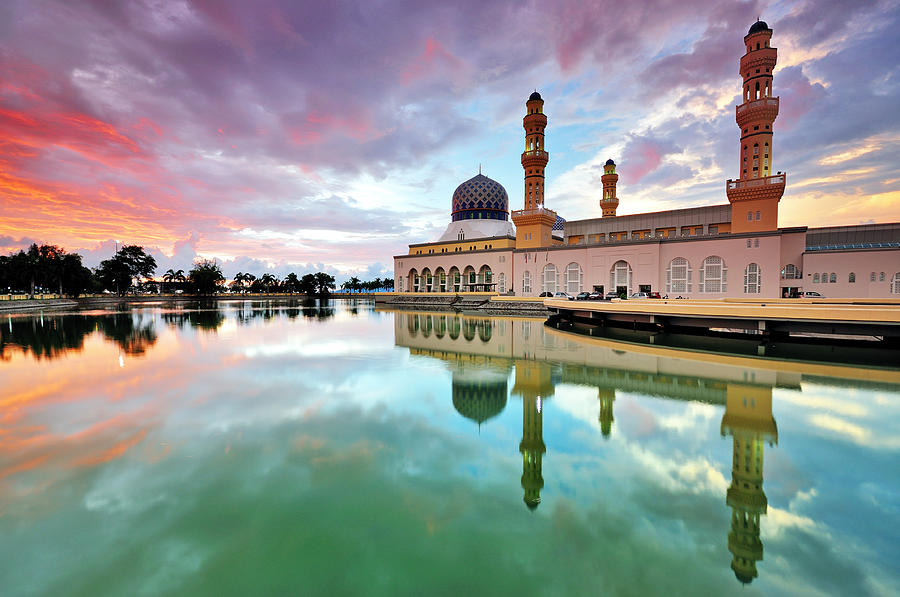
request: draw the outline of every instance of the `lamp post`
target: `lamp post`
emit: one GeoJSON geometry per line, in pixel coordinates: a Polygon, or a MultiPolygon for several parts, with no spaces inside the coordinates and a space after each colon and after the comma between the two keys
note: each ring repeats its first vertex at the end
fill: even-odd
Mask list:
{"type": "MultiPolygon", "coordinates": [[[[116,272],[116,279],[117,297],[120,296],[120,292],[119,277],[118,272],[116,272]]],[[[118,252],[118,247],[119,241],[115,239],[115,253],[114,258],[117,256],[118,252]]]]}

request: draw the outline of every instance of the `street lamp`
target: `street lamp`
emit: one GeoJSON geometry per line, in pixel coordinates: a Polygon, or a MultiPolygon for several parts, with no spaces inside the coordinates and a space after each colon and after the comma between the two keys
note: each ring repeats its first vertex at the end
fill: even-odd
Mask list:
{"type": "MultiPolygon", "coordinates": [[[[120,292],[119,277],[117,270],[116,273],[116,283],[117,291],[116,293],[117,297],[120,296],[120,292]]],[[[115,239],[115,252],[114,259],[116,255],[117,257],[118,251],[118,247],[119,241],[115,239]]]]}

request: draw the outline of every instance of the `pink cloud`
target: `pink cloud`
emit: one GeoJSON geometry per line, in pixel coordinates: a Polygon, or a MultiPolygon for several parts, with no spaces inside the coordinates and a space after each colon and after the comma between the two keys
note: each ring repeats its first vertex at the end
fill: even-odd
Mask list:
{"type": "Polygon", "coordinates": [[[621,161],[622,169],[620,176],[621,181],[625,184],[631,185],[639,183],[644,177],[658,169],[664,157],[669,154],[680,153],[681,149],[668,142],[662,141],[648,137],[633,135],[623,150],[623,156],[621,161]]]}

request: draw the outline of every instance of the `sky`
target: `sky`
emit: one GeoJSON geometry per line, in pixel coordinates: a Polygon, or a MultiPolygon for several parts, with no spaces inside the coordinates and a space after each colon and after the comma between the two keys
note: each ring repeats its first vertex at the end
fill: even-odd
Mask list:
{"type": "Polygon", "coordinates": [[[601,165],[610,157],[619,165],[619,215],[725,203],[725,179],[737,177],[739,133],[734,117],[742,83],[737,69],[747,28],[760,16],[774,31],[772,45],[779,49],[773,92],[782,99],[774,129],[773,170],[787,171],[787,189],[780,207],[779,226],[819,226],[900,221],[900,47],[896,44],[900,7],[898,0],[713,2],[701,0],[581,1],[344,2],[203,0],[83,1],[8,0],[0,4],[0,254],[37,242],[55,244],[82,254],[90,267],[114,253],[117,242],[142,245],[156,257],[160,269],[188,269],[196,259],[219,259],[226,275],[326,271],[340,279],[391,275],[393,256],[406,253],[408,244],[436,240],[449,222],[450,200],[456,185],[482,171],[508,189],[511,210],[523,206],[522,124],[527,96],[537,89],[546,101],[548,165],[545,204],[568,220],[599,217],[601,165]]]}

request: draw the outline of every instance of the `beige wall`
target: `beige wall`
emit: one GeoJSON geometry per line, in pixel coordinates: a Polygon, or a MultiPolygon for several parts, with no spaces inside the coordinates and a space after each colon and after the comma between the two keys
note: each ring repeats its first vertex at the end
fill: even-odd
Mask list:
{"type": "Polygon", "coordinates": [[[871,298],[900,297],[900,294],[891,294],[891,281],[894,275],[900,271],[900,250],[855,250],[857,251],[811,252],[804,254],[803,291],[816,291],[828,298],[871,298]],[[822,273],[836,274],[836,283],[821,282],[822,273]],[[851,272],[855,273],[855,283],[849,283],[849,276],[851,272]],[[819,276],[819,283],[814,282],[817,272],[819,276]],[[873,272],[876,281],[870,281],[873,272]],[[880,279],[884,271],[884,281],[880,279]]]}
{"type": "Polygon", "coordinates": [[[455,265],[461,272],[471,265],[477,272],[485,264],[491,268],[496,283],[500,273],[504,273],[506,291],[512,289],[517,295],[537,296],[545,289],[543,273],[548,263],[556,267],[555,283],[550,290],[576,292],[602,285],[605,292],[610,291],[610,270],[618,260],[626,261],[631,267],[632,275],[629,293],[638,292],[640,285],[649,285],[652,290],[666,295],[666,270],[673,258],[682,257],[688,260],[691,271],[692,291],[673,293],[692,298],[779,298],[783,287],[792,287],[807,291],[817,291],[830,298],[886,298],[891,296],[891,279],[900,269],[900,250],[877,250],[805,253],[806,233],[802,230],[786,230],[782,234],[726,235],[692,240],[604,245],[580,245],[519,251],[511,250],[395,257],[395,289],[409,291],[408,275],[411,268],[421,269],[428,267],[434,272],[439,265],[447,271],[455,265]],[[727,283],[725,293],[699,293],[699,270],[705,258],[716,255],[722,258],[727,269],[727,283]],[[744,269],[751,263],[756,263],[760,270],[761,287],[759,294],[745,294],[744,289],[744,269]],[[802,279],[781,280],[781,271],[789,262],[802,270],[802,279]],[[567,268],[571,262],[580,267],[580,277],[573,287],[568,286],[567,268]],[[837,283],[813,283],[813,274],[836,272],[837,283]],[[523,275],[527,270],[531,277],[531,292],[523,293],[523,275]],[[848,283],[850,271],[856,272],[856,283],[848,283]],[[876,276],[875,282],[869,282],[872,270],[876,276]],[[405,277],[401,287],[398,283],[399,277],[405,277]],[[881,271],[885,273],[884,281],[880,280],[881,271]]]}

